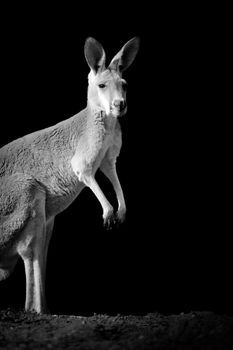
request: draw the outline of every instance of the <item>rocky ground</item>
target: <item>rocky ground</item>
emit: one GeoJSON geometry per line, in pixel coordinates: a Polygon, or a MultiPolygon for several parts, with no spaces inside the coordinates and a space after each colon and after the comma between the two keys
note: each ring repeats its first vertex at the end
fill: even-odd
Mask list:
{"type": "Polygon", "coordinates": [[[37,315],[8,309],[0,312],[0,349],[12,350],[29,349],[37,350],[38,349],[106,349],[110,350],[125,349],[136,349],[140,350],[149,349],[219,349],[233,349],[233,317],[224,315],[220,315],[210,312],[193,312],[185,314],[173,315],[166,316],[161,314],[156,313],[139,316],[131,315],[127,316],[115,315],[117,316],[99,315],[95,314],[92,316],[84,317],[65,315],[37,315]]]}

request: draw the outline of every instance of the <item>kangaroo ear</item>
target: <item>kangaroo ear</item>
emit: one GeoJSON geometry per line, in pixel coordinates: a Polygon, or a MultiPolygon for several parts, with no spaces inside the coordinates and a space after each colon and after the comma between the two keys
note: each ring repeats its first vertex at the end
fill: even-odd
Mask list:
{"type": "Polygon", "coordinates": [[[103,70],[105,67],[105,54],[104,50],[102,46],[98,41],[93,38],[90,37],[86,39],[86,40],[84,48],[84,52],[86,60],[89,66],[95,73],[96,74],[99,70],[103,70]]]}
{"type": "Polygon", "coordinates": [[[110,69],[116,70],[120,72],[122,72],[128,68],[131,65],[135,58],[137,54],[139,47],[139,45],[140,41],[138,37],[134,37],[125,44],[122,48],[114,57],[111,62],[109,66],[110,69]]]}

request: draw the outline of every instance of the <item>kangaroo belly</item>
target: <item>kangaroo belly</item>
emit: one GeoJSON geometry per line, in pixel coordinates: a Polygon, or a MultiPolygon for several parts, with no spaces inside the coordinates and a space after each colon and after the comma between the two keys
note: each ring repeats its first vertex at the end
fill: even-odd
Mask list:
{"type": "Polygon", "coordinates": [[[51,217],[55,216],[66,209],[75,199],[79,194],[85,186],[82,182],[78,182],[77,186],[75,187],[73,191],[65,194],[54,193],[52,190],[47,193],[46,208],[47,220],[51,217]]]}
{"type": "Polygon", "coordinates": [[[79,194],[84,187],[84,184],[79,181],[77,177],[73,172],[71,168],[65,166],[60,168],[54,169],[54,173],[48,177],[45,176],[41,178],[36,179],[41,182],[45,188],[46,192],[46,213],[47,219],[58,214],[67,208],[75,199],[79,194]]]}

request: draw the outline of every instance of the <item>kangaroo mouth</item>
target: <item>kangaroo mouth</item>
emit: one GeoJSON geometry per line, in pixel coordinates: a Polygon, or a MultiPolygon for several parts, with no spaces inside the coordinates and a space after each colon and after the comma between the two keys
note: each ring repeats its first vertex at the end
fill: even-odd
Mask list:
{"type": "Polygon", "coordinates": [[[127,109],[127,107],[125,104],[124,108],[120,109],[122,108],[114,107],[114,106],[110,108],[110,111],[113,116],[118,117],[122,116],[126,113],[127,109]]]}

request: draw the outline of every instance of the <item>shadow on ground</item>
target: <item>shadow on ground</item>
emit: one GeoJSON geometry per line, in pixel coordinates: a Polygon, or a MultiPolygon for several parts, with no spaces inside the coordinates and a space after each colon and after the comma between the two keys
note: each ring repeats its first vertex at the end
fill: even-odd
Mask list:
{"type": "Polygon", "coordinates": [[[173,315],[165,316],[157,313],[149,314],[142,316],[123,316],[119,315],[113,316],[95,314],[94,316],[86,317],[58,315],[38,315],[7,309],[0,312],[0,349],[31,349],[35,350],[40,349],[106,349],[110,350],[125,349],[136,349],[140,350],[151,349],[233,349],[233,317],[215,314],[211,312],[193,312],[185,314],[173,315]]]}

